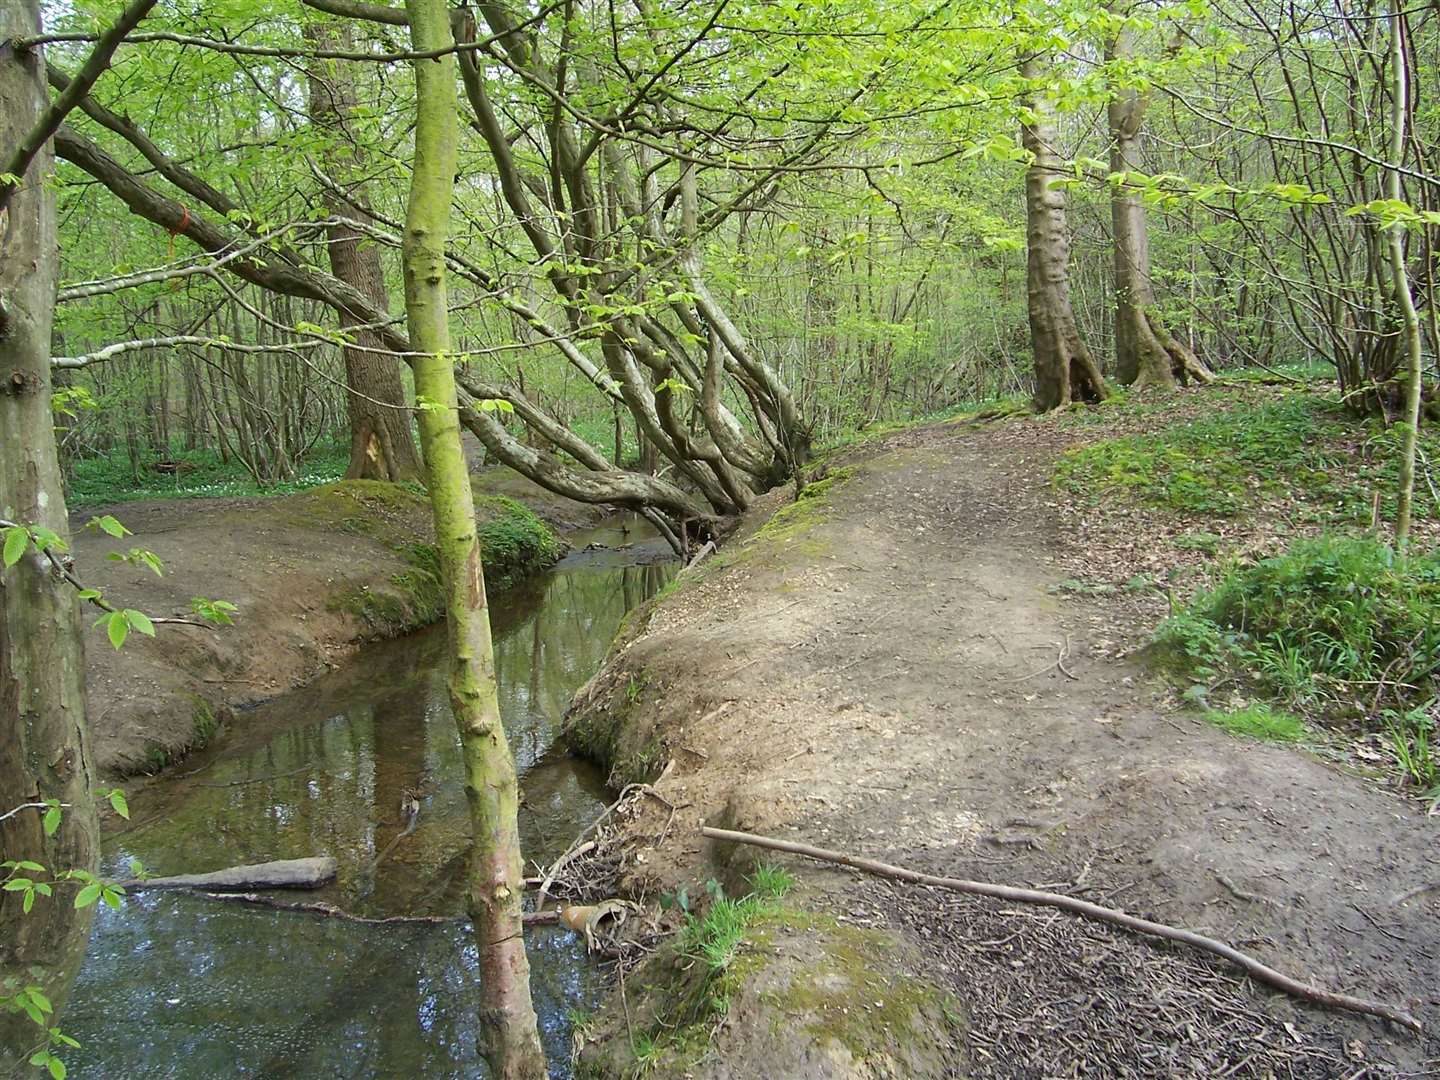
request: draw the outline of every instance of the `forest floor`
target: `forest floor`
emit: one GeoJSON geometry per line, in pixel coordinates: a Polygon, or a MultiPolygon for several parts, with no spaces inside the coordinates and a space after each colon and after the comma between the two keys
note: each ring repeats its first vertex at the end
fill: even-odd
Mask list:
{"type": "MultiPolygon", "coordinates": [[[[104,628],[87,629],[87,686],[91,735],[97,766],[107,775],[154,772],[203,746],[220,727],[247,708],[296,688],[324,672],[367,641],[392,637],[435,621],[440,615],[429,506],[422,493],[404,486],[361,481],[346,481],[281,497],[153,500],[86,508],[72,515],[73,551],[78,577],[116,607],[134,608],[152,617],[193,617],[193,597],[228,601],[238,608],[231,626],[160,625],[153,640],[133,632],[118,652],[107,643],[104,628]],[[110,513],[134,534],[118,540],[86,524],[93,517],[110,513]],[[111,558],[136,548],[155,553],[163,565],[162,576],[138,562],[111,558]]],[[[506,471],[484,470],[475,482],[488,585],[495,592],[556,560],[564,549],[556,534],[594,524],[606,511],[553,496],[506,471]]],[[[101,613],[87,607],[87,624],[101,613]]]]}
{"type": "MultiPolygon", "coordinates": [[[[896,884],[786,856],[779,861],[799,882],[783,905],[819,915],[762,918],[731,966],[743,975],[682,1016],[655,999],[693,999],[681,986],[694,959],[662,957],[631,977],[630,995],[592,1020],[583,1062],[597,1074],[711,1077],[1376,1077],[1440,1075],[1440,889],[1395,899],[1439,880],[1440,820],[1382,776],[1367,776],[1334,754],[1234,737],[1205,722],[1143,665],[1141,650],[1167,605],[1159,583],[1178,583],[1208,560],[1193,545],[1194,519],[1052,484],[1062,453],[1097,439],[1212,416],[1238,399],[1219,387],[1114,414],[1103,427],[1076,416],[925,425],[876,439],[831,457],[809,499],[771,492],[722,552],[623,629],[606,667],[580,695],[571,716],[572,740],[613,767],[613,781],[654,780],[659,799],[642,800],[627,825],[622,891],[654,898],[716,878],[738,896],[747,870],[774,859],[700,838],[705,824],[784,837],[937,874],[1055,890],[1219,937],[1297,977],[1413,1010],[1431,1031],[1423,1039],[1384,1023],[1299,1005],[1204,957],[1056,912],[896,884]],[[833,944],[840,933],[875,935],[857,967],[833,944]],[[922,1010],[926,985],[945,997],[928,1018],[895,1014],[898,994],[922,1010]],[[947,1044],[916,1057],[915,1039],[947,1044]]],[[[1236,490],[1247,509],[1204,524],[1222,549],[1255,554],[1312,527],[1287,489],[1257,498],[1261,480],[1236,490]]]]}

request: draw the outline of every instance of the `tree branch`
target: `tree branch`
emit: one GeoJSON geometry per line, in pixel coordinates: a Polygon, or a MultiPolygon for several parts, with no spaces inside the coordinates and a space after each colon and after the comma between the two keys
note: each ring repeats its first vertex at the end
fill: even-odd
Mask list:
{"type": "Polygon", "coordinates": [[[0,211],[5,208],[35,156],[60,127],[65,117],[81,100],[109,66],[116,48],[153,7],[157,0],[132,0],[113,26],[98,37],[97,43],[73,82],[50,106],[0,169],[0,174],[11,174],[14,180],[0,179],[0,211]]]}
{"type": "Polygon", "coordinates": [[[1222,942],[1193,931],[1168,926],[1062,894],[926,874],[866,858],[744,832],[702,827],[701,833],[709,838],[796,854],[821,861],[852,867],[881,877],[1013,902],[1053,907],[1145,935],[1180,942],[1229,960],[1256,980],[1292,996],[1327,1007],[1371,1015],[1390,1020],[1418,1033],[1424,1032],[1420,1020],[1398,1007],[1330,991],[1291,977],[1222,942]]]}

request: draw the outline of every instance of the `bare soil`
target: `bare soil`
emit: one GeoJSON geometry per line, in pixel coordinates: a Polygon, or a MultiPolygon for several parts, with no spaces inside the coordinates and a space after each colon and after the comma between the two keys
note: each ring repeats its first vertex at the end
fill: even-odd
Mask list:
{"type": "MultiPolygon", "coordinates": [[[[1073,434],[1022,418],[978,429],[950,423],[902,432],[831,463],[856,470],[762,526],[794,493],[772,492],[722,553],[624,631],[606,667],[580,695],[570,718],[574,743],[604,758],[618,780],[654,779],[675,815],[657,803],[633,827],[623,886],[640,896],[718,877],[733,889],[759,853],[721,849],[698,836],[702,823],[782,836],[946,875],[1060,890],[1225,939],[1284,971],[1336,989],[1403,1005],[1440,1030],[1440,888],[1395,904],[1394,897],[1439,880],[1440,821],[1394,790],[1302,751],[1234,738],[1177,709],[1172,692],[1132,654],[1153,625],[1153,612],[1114,598],[1056,591],[1080,566],[1125,580],[1127,558],[1147,558],[1146,522],[1104,524],[1105,543],[1086,546],[1093,523],[1048,485],[1050,463],[1073,434]]],[[[849,924],[898,934],[897,971],[949,987],[965,1017],[948,1075],[982,1077],[1440,1077],[1440,1040],[1305,1006],[1255,986],[1216,962],[1054,913],[880,882],[798,860],[784,861],[802,882],[797,901],[849,924]]],[[[771,1076],[744,1016],[716,1025],[709,1054],[686,1076],[771,1076]]],[[[892,1062],[858,1056],[844,1071],[789,1071],[784,1076],[899,1076],[892,1062]]],[[[825,1040],[783,1021],[781,1038],[825,1040]]]]}
{"type": "MultiPolygon", "coordinates": [[[[350,482],[293,496],[134,502],[77,511],[71,520],[76,574],[115,606],[138,609],[151,616],[190,617],[193,597],[226,600],[239,606],[233,626],[211,628],[161,624],[153,640],[133,633],[119,652],[108,644],[103,627],[87,631],[87,683],[91,737],[99,769],[112,776],[157,771],[199,748],[251,706],[290,691],[331,668],[365,642],[404,633],[436,618],[412,551],[432,538],[428,504],[416,493],[394,485],[350,482]],[[136,563],[110,559],[133,548],[152,550],[164,563],[163,577],[136,563]],[[84,523],[108,512],[135,534],[118,540],[84,523]]],[[[513,475],[489,469],[476,477],[477,492],[504,495],[525,503],[557,531],[592,525],[606,510],[559,499],[513,475]]],[[[87,624],[101,613],[86,607],[87,624]]]]}

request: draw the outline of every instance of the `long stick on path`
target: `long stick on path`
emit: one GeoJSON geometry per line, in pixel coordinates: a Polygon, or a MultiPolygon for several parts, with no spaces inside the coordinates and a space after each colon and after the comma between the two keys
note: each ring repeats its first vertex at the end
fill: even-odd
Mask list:
{"type": "Polygon", "coordinates": [[[1335,1009],[1357,1012],[1388,1019],[1418,1033],[1424,1030],[1420,1020],[1398,1007],[1338,993],[1297,980],[1218,940],[1192,931],[1161,924],[1065,895],[998,884],[935,876],[853,855],[743,832],[703,827],[702,834],[710,838],[785,852],[855,868],[878,876],[1009,901],[1053,907],[1155,937],[1181,942],[1229,960],[1260,982],[1298,998],[1335,1009]]]}

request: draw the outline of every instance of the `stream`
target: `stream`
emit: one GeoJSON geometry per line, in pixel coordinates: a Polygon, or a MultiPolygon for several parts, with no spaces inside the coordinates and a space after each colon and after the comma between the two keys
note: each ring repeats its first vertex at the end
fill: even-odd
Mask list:
{"type": "MultiPolygon", "coordinates": [[[[209,901],[182,892],[132,894],[118,912],[102,907],[62,1028],[83,1045],[65,1056],[73,1074],[83,1077],[484,1077],[476,1051],[476,954],[467,925],[376,925],[209,901]]],[[[105,841],[104,872],[126,878],[133,857],[155,874],[196,872],[275,859],[331,854],[340,863],[337,883],[295,898],[326,901],[361,915],[458,914],[469,828],[458,741],[440,671],[444,626],[366,647],[348,663],[304,688],[240,715],[217,745],[132,799],[132,822],[105,841]],[[402,801],[412,792],[422,806],[414,833],[403,837],[402,801]]],[[[501,708],[521,778],[520,830],[528,867],[557,857],[607,803],[603,774],[555,745],[562,716],[576,690],[598,669],[623,615],[655,592],[674,573],[667,547],[632,519],[613,518],[599,528],[569,536],[575,551],[550,571],[496,598],[492,613],[501,708]]],[[[603,986],[580,938],[568,930],[538,925],[527,930],[533,989],[552,1076],[568,1077],[572,1016],[596,1005],[603,986]]]]}

